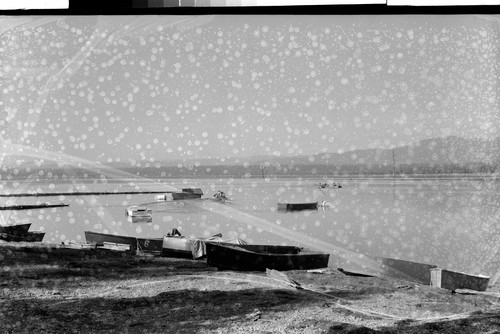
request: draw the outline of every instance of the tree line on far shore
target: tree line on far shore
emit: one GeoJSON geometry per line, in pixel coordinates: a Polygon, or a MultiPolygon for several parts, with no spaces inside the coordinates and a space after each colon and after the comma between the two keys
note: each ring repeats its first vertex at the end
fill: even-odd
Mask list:
{"type": "MultiPolygon", "coordinates": [[[[396,166],[388,165],[359,164],[347,165],[305,164],[290,165],[272,164],[250,165],[251,166],[233,165],[201,166],[191,165],[165,166],[157,165],[142,166],[138,164],[134,166],[122,166],[117,169],[138,177],[160,178],[199,177],[199,178],[224,177],[242,178],[305,177],[364,176],[394,176],[401,177],[414,175],[471,174],[494,174],[500,171],[500,164],[478,163],[468,164],[401,164],[396,166]]],[[[3,166],[0,170],[0,180],[7,180],[33,178],[42,180],[75,178],[82,179],[93,179],[107,177],[106,169],[84,169],[79,167],[63,166],[32,167],[28,168],[3,166]]]]}

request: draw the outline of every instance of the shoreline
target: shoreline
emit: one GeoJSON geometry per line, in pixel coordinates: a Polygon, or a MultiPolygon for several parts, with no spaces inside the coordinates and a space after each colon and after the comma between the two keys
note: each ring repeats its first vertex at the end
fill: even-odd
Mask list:
{"type": "Polygon", "coordinates": [[[7,333],[47,332],[52,333],[82,332],[99,333],[127,332],[146,333],[326,333],[430,333],[436,331],[443,333],[480,333],[500,331],[500,287],[498,282],[488,291],[492,294],[461,294],[399,279],[348,276],[331,267],[320,273],[301,271],[259,273],[253,272],[219,271],[207,265],[206,261],[147,256],[130,256],[116,255],[83,256],[81,251],[69,257],[46,250],[56,245],[0,242],[0,319],[7,333]]]}

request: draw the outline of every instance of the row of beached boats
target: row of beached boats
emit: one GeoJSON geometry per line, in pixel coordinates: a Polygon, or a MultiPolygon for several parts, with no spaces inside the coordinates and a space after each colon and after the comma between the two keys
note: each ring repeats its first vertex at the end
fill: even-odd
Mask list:
{"type": "Polygon", "coordinates": [[[221,270],[256,271],[264,271],[269,268],[282,271],[293,270],[327,268],[329,259],[329,254],[314,251],[303,247],[272,245],[257,245],[249,244],[241,239],[223,239],[220,233],[207,237],[184,237],[174,228],[171,233],[160,238],[140,238],[101,233],[90,231],[84,231],[87,244],[101,245],[107,243],[126,245],[131,252],[141,252],[155,254],[161,256],[194,259],[206,259],[208,265],[216,267],[221,270]]]}
{"type": "MultiPolygon", "coordinates": [[[[206,259],[207,264],[222,270],[251,271],[265,271],[271,269],[282,271],[295,270],[314,270],[328,267],[329,254],[318,252],[304,247],[280,245],[257,245],[249,244],[241,239],[223,239],[220,233],[206,237],[190,237],[182,236],[176,228],[161,238],[141,238],[102,233],[90,231],[85,231],[86,243],[64,242],[59,248],[102,251],[135,255],[139,253],[147,253],[157,256],[193,259],[197,260],[206,259]]],[[[448,270],[434,265],[389,258],[375,257],[373,258],[384,270],[384,275],[418,283],[451,290],[464,289],[486,292],[490,278],[484,275],[474,275],[448,270]]],[[[45,232],[29,231],[31,223],[7,226],[0,226],[0,239],[7,241],[42,241],[45,232]]],[[[378,276],[381,273],[372,273],[366,268],[362,270],[350,270],[346,268],[337,268],[346,275],[363,277],[378,276]]]]}
{"type": "MultiPolygon", "coordinates": [[[[205,259],[208,265],[223,270],[250,271],[264,271],[271,269],[282,271],[295,270],[321,270],[328,267],[330,255],[303,247],[283,245],[269,245],[249,244],[241,239],[223,239],[220,233],[204,237],[184,237],[176,228],[162,238],[141,238],[89,231],[85,231],[86,243],[65,242],[57,248],[97,251],[110,253],[116,255],[123,252],[132,255],[140,253],[147,253],[158,256],[182,258],[198,260],[205,259]]],[[[473,275],[452,271],[427,264],[395,259],[376,257],[375,259],[389,276],[451,290],[462,289],[486,291],[490,278],[483,275],[473,275]]],[[[31,224],[18,224],[20,225],[0,226],[0,240],[11,241],[42,241],[45,233],[40,231],[29,231],[31,224]]],[[[156,197],[158,201],[174,200],[199,199],[204,194],[200,188],[185,188],[178,192],[170,192],[156,197]]],[[[316,210],[320,207],[328,207],[329,202],[278,203],[278,210],[288,211],[305,210],[316,210]]],[[[126,215],[133,217],[151,217],[152,210],[143,206],[132,206],[126,209],[126,215]]],[[[380,275],[364,270],[350,270],[346,268],[337,268],[345,274],[352,276],[367,277],[380,275]]],[[[220,191],[213,195],[215,200],[225,201],[227,198],[224,192],[220,191]]]]}
{"type": "MultiPolygon", "coordinates": [[[[239,238],[229,240],[223,239],[220,233],[207,237],[184,237],[174,228],[171,232],[161,238],[139,238],[88,231],[84,231],[87,243],[82,247],[91,247],[92,244],[103,248],[106,244],[109,250],[112,245],[121,245],[122,249],[135,254],[139,252],[153,254],[158,256],[191,259],[197,260],[206,259],[207,264],[220,270],[251,271],[264,271],[271,269],[282,271],[297,270],[322,270],[328,267],[329,261],[329,254],[316,251],[304,247],[283,245],[262,245],[250,244],[239,238]]],[[[385,276],[451,290],[462,289],[481,291],[486,291],[490,277],[482,275],[474,275],[448,270],[434,265],[384,257],[373,257],[374,261],[382,268],[385,276]]],[[[360,270],[350,270],[346,268],[338,268],[340,272],[350,276],[367,277],[379,276],[381,272],[371,273],[368,269],[360,270]]]]}

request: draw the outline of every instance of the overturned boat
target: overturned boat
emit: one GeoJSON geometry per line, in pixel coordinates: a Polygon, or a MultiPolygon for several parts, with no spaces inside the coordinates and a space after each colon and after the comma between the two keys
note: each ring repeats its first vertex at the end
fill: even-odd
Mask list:
{"type": "Polygon", "coordinates": [[[179,234],[173,234],[171,235],[167,235],[163,237],[163,242],[161,256],[166,257],[186,258],[193,259],[199,259],[205,257],[206,253],[206,245],[205,245],[207,241],[220,241],[222,237],[221,233],[216,234],[209,237],[201,238],[186,237],[179,234]]]}
{"type": "Polygon", "coordinates": [[[0,234],[0,240],[8,241],[21,242],[41,242],[45,236],[45,232],[39,231],[28,231],[27,233],[22,235],[17,234],[11,235],[13,234],[1,233],[0,234]]]}
{"type": "Polygon", "coordinates": [[[440,288],[451,290],[453,291],[457,289],[466,289],[478,291],[485,291],[487,290],[490,278],[489,276],[481,275],[475,275],[459,272],[449,270],[442,268],[434,268],[430,270],[431,279],[430,286],[440,288]]]}

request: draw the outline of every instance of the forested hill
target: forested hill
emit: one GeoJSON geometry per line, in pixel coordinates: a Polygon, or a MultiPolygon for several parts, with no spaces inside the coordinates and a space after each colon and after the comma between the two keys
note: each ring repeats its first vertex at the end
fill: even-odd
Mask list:
{"type": "Polygon", "coordinates": [[[390,175],[394,173],[407,175],[416,174],[484,173],[494,173],[500,171],[500,137],[492,141],[454,137],[445,137],[425,140],[392,149],[367,149],[338,153],[323,153],[310,156],[279,157],[273,156],[257,156],[245,158],[221,158],[190,160],[163,160],[159,157],[155,163],[140,160],[105,165],[95,164],[88,166],[74,166],[48,161],[29,162],[11,167],[3,166],[0,171],[0,179],[20,179],[28,177],[44,178],[94,178],[109,174],[109,168],[126,172],[130,175],[154,178],[175,177],[270,177],[340,175],[390,175]]]}

